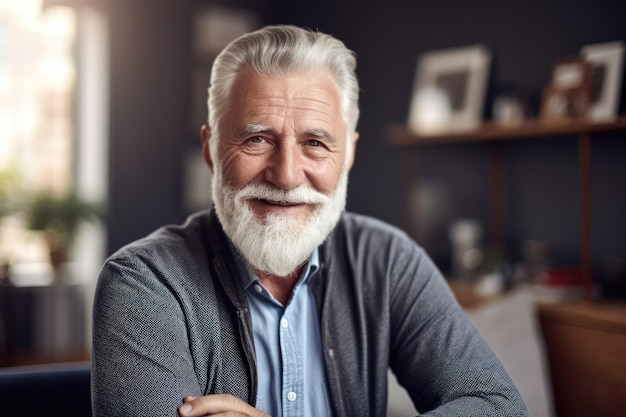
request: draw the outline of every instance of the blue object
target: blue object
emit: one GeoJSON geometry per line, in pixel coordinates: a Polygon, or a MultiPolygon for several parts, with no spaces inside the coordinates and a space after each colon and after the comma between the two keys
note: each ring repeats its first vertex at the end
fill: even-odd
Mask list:
{"type": "Polygon", "coordinates": [[[69,417],[91,417],[90,384],[90,363],[77,363],[67,364],[61,364],[39,365],[0,369],[0,410],[17,410],[19,415],[49,415],[69,417]]]}

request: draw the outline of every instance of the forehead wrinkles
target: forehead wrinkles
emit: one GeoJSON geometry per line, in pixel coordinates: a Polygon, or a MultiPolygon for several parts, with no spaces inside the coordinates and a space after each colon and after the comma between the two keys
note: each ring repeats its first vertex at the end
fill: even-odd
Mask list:
{"type": "Polygon", "coordinates": [[[332,96],[324,91],[312,89],[314,90],[296,91],[288,91],[283,93],[276,91],[271,91],[266,94],[252,96],[248,98],[248,103],[255,107],[266,108],[274,110],[279,109],[305,111],[324,114],[333,114],[333,104],[335,101],[332,96]]]}
{"type": "Polygon", "coordinates": [[[255,113],[268,111],[275,112],[278,108],[317,113],[332,116],[341,108],[334,108],[341,105],[341,98],[338,86],[330,74],[314,74],[294,74],[285,78],[275,78],[250,74],[242,74],[237,79],[234,86],[236,100],[239,108],[255,113]]]}

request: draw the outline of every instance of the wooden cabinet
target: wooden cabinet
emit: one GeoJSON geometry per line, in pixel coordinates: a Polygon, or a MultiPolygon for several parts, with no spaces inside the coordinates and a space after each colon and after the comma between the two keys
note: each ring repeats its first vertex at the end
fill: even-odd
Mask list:
{"type": "Polygon", "coordinates": [[[545,346],[551,377],[555,410],[558,417],[608,416],[626,416],[626,308],[623,304],[578,302],[580,303],[563,303],[537,304],[537,311],[545,346]]]}
{"type": "Polygon", "coordinates": [[[86,287],[81,284],[56,283],[52,285],[10,286],[0,286],[0,367],[8,367],[46,363],[84,361],[90,358],[88,336],[86,287]]]}

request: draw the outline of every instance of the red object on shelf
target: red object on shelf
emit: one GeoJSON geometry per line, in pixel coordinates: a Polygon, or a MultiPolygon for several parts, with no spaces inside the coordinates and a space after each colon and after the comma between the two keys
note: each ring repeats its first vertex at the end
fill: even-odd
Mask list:
{"type": "Polygon", "coordinates": [[[546,272],[542,277],[540,284],[550,286],[569,285],[573,285],[577,286],[582,284],[582,271],[580,267],[560,267],[558,268],[552,268],[546,271],[546,272]]]}

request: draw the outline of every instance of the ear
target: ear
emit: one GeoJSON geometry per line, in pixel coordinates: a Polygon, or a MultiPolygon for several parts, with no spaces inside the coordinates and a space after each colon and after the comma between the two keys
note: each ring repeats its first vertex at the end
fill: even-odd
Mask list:
{"type": "Polygon", "coordinates": [[[350,149],[349,150],[350,153],[347,157],[347,163],[346,168],[349,172],[352,167],[354,163],[355,158],[356,148],[357,142],[359,138],[359,132],[355,132],[352,141],[352,145],[350,149]]]}
{"type": "Polygon", "coordinates": [[[200,135],[201,139],[203,156],[207,164],[213,173],[213,163],[210,152],[209,141],[211,137],[211,133],[210,128],[207,124],[202,125],[200,135]]]}

